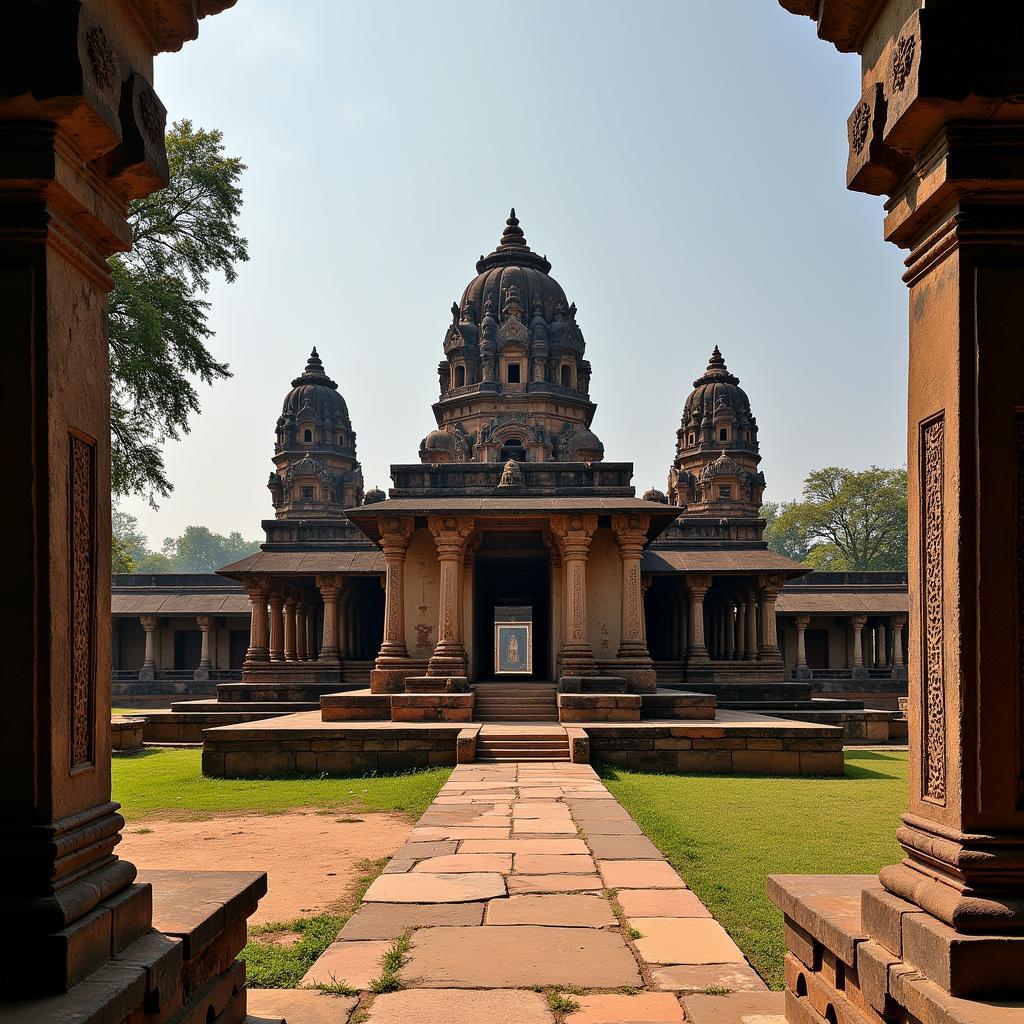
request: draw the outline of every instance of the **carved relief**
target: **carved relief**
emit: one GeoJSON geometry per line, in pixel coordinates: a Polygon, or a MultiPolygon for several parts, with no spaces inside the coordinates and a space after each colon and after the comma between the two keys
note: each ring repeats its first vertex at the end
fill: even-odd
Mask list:
{"type": "Polygon", "coordinates": [[[75,769],[93,765],[95,758],[95,662],[96,506],[96,449],[93,441],[72,433],[69,437],[68,498],[69,506],[69,620],[70,718],[71,768],[75,769]]]}
{"type": "Polygon", "coordinates": [[[869,104],[862,100],[855,109],[851,122],[850,135],[850,143],[855,153],[859,156],[863,151],[867,141],[871,118],[871,110],[869,104]]]}
{"type": "Polygon", "coordinates": [[[901,35],[895,46],[892,59],[892,77],[894,89],[900,92],[904,89],[912,69],[916,46],[916,38],[912,34],[908,36],[901,35]]]}
{"type": "Polygon", "coordinates": [[[143,88],[139,97],[139,108],[141,123],[146,134],[153,143],[162,141],[166,114],[160,102],[151,88],[143,88]]]}
{"type": "Polygon", "coordinates": [[[925,798],[945,803],[946,785],[943,598],[944,462],[944,417],[940,416],[922,425],[920,441],[921,519],[921,549],[923,648],[922,684],[924,706],[922,718],[923,731],[922,786],[925,798]]]}
{"type": "Polygon", "coordinates": [[[118,70],[115,55],[105,33],[99,25],[92,25],[87,29],[85,38],[86,50],[92,70],[94,79],[99,87],[104,90],[110,89],[116,84],[118,77],[118,70]]]}
{"type": "Polygon", "coordinates": [[[426,623],[418,623],[415,627],[417,636],[416,645],[417,650],[429,652],[433,650],[432,634],[433,630],[433,625],[426,623]]]}

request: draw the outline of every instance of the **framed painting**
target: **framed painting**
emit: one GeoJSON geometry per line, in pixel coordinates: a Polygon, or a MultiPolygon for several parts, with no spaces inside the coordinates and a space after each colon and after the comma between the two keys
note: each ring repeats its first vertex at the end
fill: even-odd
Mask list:
{"type": "Polygon", "coordinates": [[[496,674],[520,674],[529,675],[532,671],[532,622],[505,623],[495,623],[495,644],[494,661],[496,674]]]}

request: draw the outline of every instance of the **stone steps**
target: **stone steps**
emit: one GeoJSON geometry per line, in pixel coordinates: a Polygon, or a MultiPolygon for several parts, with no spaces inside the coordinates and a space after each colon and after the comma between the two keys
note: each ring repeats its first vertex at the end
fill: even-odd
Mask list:
{"type": "Polygon", "coordinates": [[[533,732],[512,731],[505,733],[488,730],[477,735],[476,760],[480,762],[511,762],[531,760],[550,761],[570,761],[568,735],[562,730],[540,730],[533,732]]]}
{"type": "Polygon", "coordinates": [[[173,702],[170,706],[172,712],[179,713],[201,712],[206,713],[271,713],[276,712],[287,714],[305,711],[315,711],[320,709],[320,703],[315,701],[235,701],[208,699],[209,700],[181,701],[173,702]]]}
{"type": "Polygon", "coordinates": [[[515,723],[558,722],[557,688],[550,684],[513,683],[489,683],[474,686],[474,720],[485,723],[515,723]]]}

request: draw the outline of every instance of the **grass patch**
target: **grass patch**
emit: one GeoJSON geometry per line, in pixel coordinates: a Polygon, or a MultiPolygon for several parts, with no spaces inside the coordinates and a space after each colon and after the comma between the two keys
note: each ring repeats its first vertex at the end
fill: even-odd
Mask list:
{"type": "Polygon", "coordinates": [[[132,755],[112,758],[112,798],[122,804],[121,812],[130,822],[172,812],[176,817],[200,818],[222,812],[275,814],[306,806],[336,813],[344,811],[367,812],[392,811],[418,817],[429,805],[451,773],[450,767],[400,773],[337,777],[299,777],[276,779],[211,779],[201,775],[201,749],[145,749],[132,755]]]}
{"type": "Polygon", "coordinates": [[[905,811],[907,799],[907,752],[847,751],[844,778],[736,777],[639,773],[602,765],[598,768],[607,786],[727,930],[771,988],[782,989],[785,947],[782,936],[782,913],[766,898],[765,879],[768,874],[824,874],[875,873],[902,856],[894,836],[900,814],[905,811]]]}
{"type": "MultiPolygon", "coordinates": [[[[249,940],[239,956],[246,961],[246,984],[253,988],[295,988],[312,965],[336,938],[339,932],[359,904],[373,880],[381,873],[390,858],[365,860],[358,863],[360,874],[345,910],[339,914],[326,914],[250,927],[249,940]],[[261,936],[277,934],[283,932],[298,933],[299,939],[291,945],[285,946],[261,940],[261,936]]],[[[353,994],[343,978],[318,987],[322,990],[338,994],[353,994]]]]}
{"type": "Polygon", "coordinates": [[[371,980],[370,991],[375,994],[379,994],[396,991],[404,987],[400,975],[400,971],[407,961],[407,954],[411,945],[411,929],[394,940],[381,959],[382,972],[379,976],[371,980]]]}
{"type": "Polygon", "coordinates": [[[560,1017],[574,1013],[580,1010],[581,1004],[576,1000],[565,994],[564,990],[557,988],[547,991],[547,998],[548,1004],[553,1013],[560,1017]]]}

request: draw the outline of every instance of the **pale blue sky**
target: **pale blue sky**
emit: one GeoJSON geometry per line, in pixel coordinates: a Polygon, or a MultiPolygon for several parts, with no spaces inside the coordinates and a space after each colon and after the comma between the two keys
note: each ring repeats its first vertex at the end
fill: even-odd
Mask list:
{"type": "Polygon", "coordinates": [[[125,502],[155,546],[193,522],[255,537],[272,510],[266,485],[280,402],[314,343],[349,404],[367,487],[389,485],[389,464],[416,461],[419,439],[431,429],[444,331],[477,257],[494,248],[509,207],[515,205],[531,247],[547,254],[578,315],[593,366],[594,425],[610,460],[634,461],[637,491],[664,486],[683,401],[716,342],[749,394],[758,419],[768,500],[796,497],[806,472],[821,465],[897,465],[905,462],[906,310],[900,252],[881,241],[881,200],[844,191],[845,121],[857,98],[856,62],[816,40],[812,22],[789,15],[773,0],[520,0],[515,4],[461,0],[240,0],[236,8],[203,24],[200,42],[157,62],[157,88],[171,115],[223,130],[228,150],[246,160],[244,228],[252,254],[235,285],[212,288],[215,354],[231,363],[235,377],[202,393],[203,411],[190,435],[166,451],[174,493],[155,513],[140,501],[125,502]]]}

